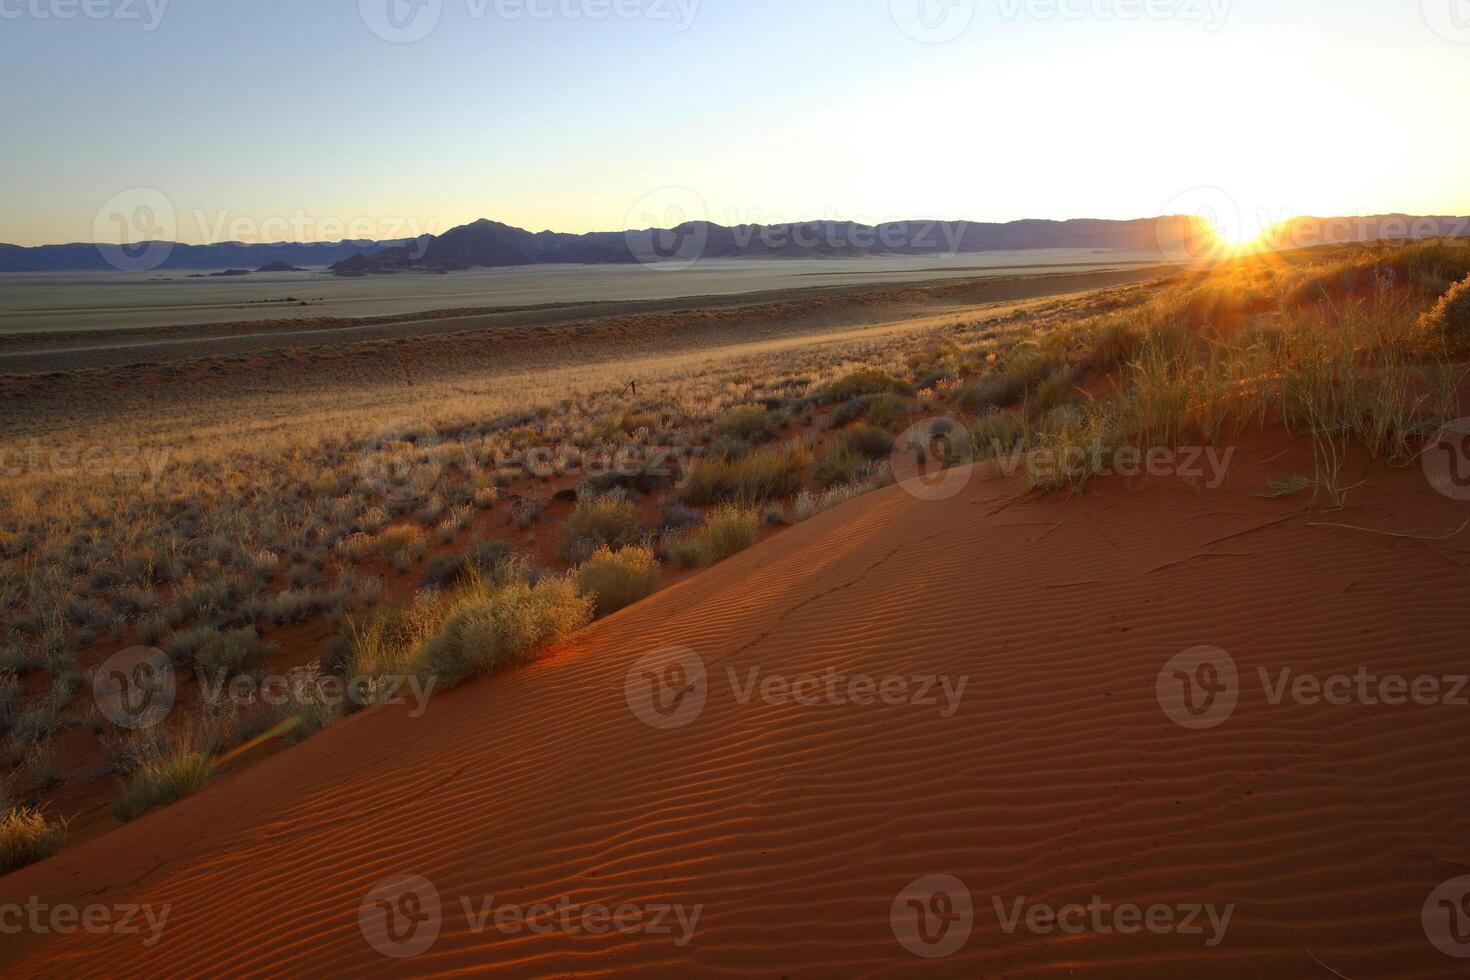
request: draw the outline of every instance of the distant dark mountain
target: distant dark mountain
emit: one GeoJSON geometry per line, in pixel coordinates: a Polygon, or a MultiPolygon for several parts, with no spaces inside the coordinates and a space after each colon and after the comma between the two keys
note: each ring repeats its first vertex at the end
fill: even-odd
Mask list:
{"type": "Polygon", "coordinates": [[[259,268],[255,271],[262,273],[300,272],[305,270],[283,261],[275,261],[259,268]]]}
{"type": "MultiPolygon", "coordinates": [[[[163,262],[149,268],[203,270],[277,265],[328,267],[337,275],[358,276],[404,272],[445,272],[474,267],[503,267],[542,264],[621,264],[695,258],[828,258],[891,255],[947,255],[993,251],[1069,248],[1157,253],[1192,247],[1209,234],[1192,215],[1152,219],[1116,220],[1024,220],[1007,223],[912,221],[876,225],[831,221],[789,224],[725,226],[710,222],[688,222],[672,228],[574,234],[527,230],[484,219],[436,235],[404,240],[255,245],[236,243],[161,246],[163,262]]],[[[1334,242],[1470,235],[1470,217],[1379,215],[1349,218],[1296,218],[1285,224],[1272,241],[1278,248],[1334,242]]],[[[98,245],[72,244],[29,248],[0,244],[0,271],[65,271],[106,270],[114,266],[98,245]]],[[[127,248],[132,255],[142,252],[149,242],[127,248]]]]}
{"type": "MultiPolygon", "coordinates": [[[[343,241],[332,243],[304,243],[247,244],[232,242],[204,245],[173,244],[166,248],[167,255],[161,264],[150,267],[162,270],[213,270],[231,268],[254,268],[279,262],[297,266],[329,266],[357,254],[373,254],[386,248],[404,244],[403,240],[390,241],[343,241]]],[[[104,271],[116,267],[96,244],[74,244],[28,247],[0,244],[0,271],[104,271]]],[[[141,254],[152,242],[127,247],[131,254],[141,254]]]]}

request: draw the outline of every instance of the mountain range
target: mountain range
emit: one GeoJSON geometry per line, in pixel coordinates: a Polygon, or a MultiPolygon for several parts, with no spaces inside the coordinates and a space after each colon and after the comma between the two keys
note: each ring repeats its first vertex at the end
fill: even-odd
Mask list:
{"type": "MultiPolygon", "coordinates": [[[[163,261],[149,268],[199,270],[265,266],[274,263],[327,268],[338,275],[353,276],[411,271],[446,272],[475,267],[503,267],[546,264],[612,264],[700,258],[827,258],[878,255],[946,255],[994,251],[1069,248],[1162,252],[1202,234],[1200,218],[1178,216],[1128,220],[1079,219],[1060,221],[1030,219],[1004,223],[909,221],[870,226],[854,222],[825,221],[788,224],[726,226],[710,222],[687,222],[671,228],[577,234],[531,231],[485,219],[417,239],[259,244],[232,242],[203,245],[141,243],[129,249],[135,253],[156,244],[163,261]]],[[[1292,235],[1276,235],[1283,243],[1316,244],[1312,229],[1325,229],[1331,242],[1470,234],[1470,218],[1394,214],[1346,218],[1298,218],[1289,223],[1292,235]]],[[[0,244],[0,272],[85,271],[111,269],[107,254],[94,244],[75,243],[30,247],[0,244]]]]}

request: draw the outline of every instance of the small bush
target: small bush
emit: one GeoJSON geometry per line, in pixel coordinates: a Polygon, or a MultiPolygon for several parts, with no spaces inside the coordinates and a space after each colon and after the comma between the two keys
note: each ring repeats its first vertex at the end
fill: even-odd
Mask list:
{"type": "Polygon", "coordinates": [[[521,581],[496,588],[472,590],[455,599],[449,607],[441,628],[424,645],[420,662],[422,669],[450,684],[469,676],[527,663],[546,648],[565,639],[591,619],[593,601],[579,594],[570,579],[545,579],[532,586],[521,581]]]}
{"type": "Polygon", "coordinates": [[[511,550],[501,542],[478,542],[459,555],[439,555],[429,559],[419,583],[428,588],[439,588],[467,585],[480,578],[494,578],[499,568],[513,557],[511,550]]]}
{"type": "Polygon", "coordinates": [[[859,396],[889,393],[908,395],[912,393],[912,388],[908,383],[877,368],[869,368],[848,374],[829,385],[822,394],[827,401],[845,401],[859,396]]]}
{"type": "Polygon", "coordinates": [[[384,529],[377,537],[377,549],[382,556],[392,556],[399,553],[408,553],[416,556],[422,555],[426,548],[422,529],[414,525],[396,525],[384,529]]]}
{"type": "Polygon", "coordinates": [[[859,476],[869,466],[869,460],[845,444],[838,443],[822,455],[814,469],[814,477],[822,486],[827,487],[851,481],[859,476]]]}
{"type": "Polygon", "coordinates": [[[658,563],[651,549],[639,546],[625,548],[616,552],[603,545],[575,572],[577,588],[585,595],[594,598],[598,615],[609,615],[644,598],[658,589],[661,579],[658,563]]]}
{"type": "Polygon", "coordinates": [[[793,441],[780,446],[761,449],[738,461],[708,460],[693,470],[688,486],[684,490],[685,503],[697,506],[733,501],[762,501],[789,496],[799,490],[810,461],[810,452],[802,443],[793,441]]]}
{"type": "Polygon", "coordinates": [[[724,505],[713,511],[707,519],[702,536],[706,554],[710,561],[718,562],[750,547],[758,538],[760,523],[760,513],[756,508],[748,506],[724,505]]]}
{"type": "Polygon", "coordinates": [[[213,772],[216,743],[214,737],[193,732],[186,736],[139,744],[148,746],[134,762],[135,767],[122,795],[114,805],[113,812],[119,821],[127,822],[152,809],[170,804],[204,787],[210,780],[213,772]]]}
{"type": "Polygon", "coordinates": [[[640,537],[636,506],[632,502],[616,496],[582,498],[563,523],[562,555],[573,562],[585,559],[601,546],[620,547],[633,543],[640,537]]]}
{"type": "Polygon", "coordinates": [[[976,459],[988,459],[1012,453],[1025,447],[1027,439],[1025,420],[1017,413],[1001,411],[986,415],[973,425],[971,432],[976,459]]]}
{"type": "Polygon", "coordinates": [[[66,840],[66,826],[64,822],[48,822],[39,808],[21,807],[10,807],[0,822],[0,874],[5,874],[55,854],[66,840]]]}
{"type": "Polygon", "coordinates": [[[959,406],[964,410],[972,413],[1007,407],[1019,401],[1025,393],[1025,385],[1022,379],[1002,371],[992,371],[977,383],[963,390],[958,399],[959,406]]]}
{"type": "Polygon", "coordinates": [[[715,423],[715,431],[717,435],[753,443],[765,442],[774,437],[778,422],[778,417],[760,405],[744,405],[733,409],[715,423]]]}
{"type": "Polygon", "coordinates": [[[1424,315],[1421,322],[1426,329],[1441,337],[1456,350],[1470,345],[1470,277],[1454,286],[1441,298],[1432,311],[1424,315]]]}
{"type": "Polygon", "coordinates": [[[210,636],[201,644],[196,657],[199,666],[212,676],[223,672],[227,675],[234,675],[244,669],[257,659],[261,651],[261,644],[253,628],[247,627],[230,631],[216,633],[210,636]]]}
{"type": "Polygon", "coordinates": [[[906,410],[907,406],[903,399],[892,393],[885,393],[875,396],[868,406],[867,411],[868,420],[874,425],[882,428],[886,428],[893,424],[906,410]]]}
{"type": "Polygon", "coordinates": [[[1073,389],[1074,380],[1072,370],[1068,367],[1062,367],[1053,372],[1038,385],[1035,395],[1034,407],[1038,413],[1045,413],[1067,401],[1073,389]]]}
{"type": "Polygon", "coordinates": [[[893,451],[894,438],[883,429],[868,425],[860,425],[845,431],[838,440],[839,445],[866,459],[870,459],[887,455],[893,451]]]}

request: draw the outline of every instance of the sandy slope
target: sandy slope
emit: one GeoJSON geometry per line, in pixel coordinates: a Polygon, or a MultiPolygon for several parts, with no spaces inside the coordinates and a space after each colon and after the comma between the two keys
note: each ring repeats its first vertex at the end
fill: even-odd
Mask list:
{"type": "Polygon", "coordinates": [[[1436,885],[1470,871],[1470,816],[1465,807],[1470,707],[1270,704],[1255,669],[1447,675],[1466,672],[1470,608],[1464,601],[1470,534],[1433,543],[1310,524],[1331,521],[1417,535],[1440,535],[1466,518],[1465,507],[1436,496],[1416,471],[1379,473],[1345,512],[1308,512],[1307,500],[1270,501],[1253,495],[1267,478],[1307,468],[1302,446],[1245,438],[1225,489],[1208,492],[1178,480],[1100,482],[1082,499],[1032,497],[1015,480],[974,480],[954,499],[924,502],[896,487],[825,514],[599,625],[537,667],[465,686],[413,721],[396,707],[356,718],[171,808],[0,881],[0,902],[173,903],[161,942],[147,950],[136,937],[8,936],[0,951],[7,975],[376,974],[470,971],[539,976],[583,972],[1154,977],[1332,976],[1317,960],[1348,977],[1453,976],[1462,966],[1426,940],[1420,910],[1436,885]],[[704,906],[692,942],[681,948],[668,936],[473,933],[459,898],[502,903],[678,903],[704,906]],[[1235,905],[1224,941],[1211,949],[1200,935],[1006,934],[992,902],[1010,905],[1037,901],[1235,905]],[[877,677],[939,674],[967,682],[957,713],[945,718],[941,706],[738,703],[725,672],[756,668],[789,676],[828,669],[877,677]],[[1241,668],[1240,706],[1221,727],[1193,732],[1173,724],[1156,699],[1156,678],[1172,656],[1203,643],[1229,650],[1241,668]],[[363,939],[358,906],[381,879],[406,872],[430,878],[443,901],[442,931],[431,948],[411,960],[386,959],[363,939]],[[910,882],[935,873],[959,877],[974,900],[973,934],[952,957],[920,960],[895,941],[889,909],[910,882]],[[625,675],[645,654],[673,644],[693,650],[708,668],[707,703],[687,727],[663,731],[639,721],[625,699],[625,675]]]}

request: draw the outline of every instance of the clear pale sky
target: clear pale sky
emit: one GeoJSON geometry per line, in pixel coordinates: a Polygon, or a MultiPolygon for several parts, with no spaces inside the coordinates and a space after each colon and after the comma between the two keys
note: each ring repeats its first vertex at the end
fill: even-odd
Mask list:
{"type": "MultiPolygon", "coordinates": [[[[1122,19],[1109,0],[1059,0],[1069,19],[1038,0],[974,0],[971,26],[947,43],[922,43],[898,26],[918,0],[700,0],[681,31],[690,0],[667,0],[668,19],[566,18],[598,0],[543,0],[553,17],[502,17],[476,0],[442,0],[436,27],[416,43],[388,43],[369,30],[359,0],[169,0],[153,31],[147,0],[125,0],[138,19],[54,16],[79,0],[0,0],[0,85],[4,89],[0,241],[22,244],[92,240],[97,209],[128,188],[157,187],[174,206],[179,241],[242,237],[269,218],[313,228],[352,221],[431,232],[485,216],[534,230],[622,230],[644,195],[670,185],[694,190],[712,220],[728,223],[838,217],[875,221],[908,217],[1002,221],[1026,217],[1138,217],[1175,212],[1175,196],[1204,184],[1222,187],[1248,210],[1289,214],[1470,213],[1470,42],[1470,4],[1463,0],[1152,0],[1173,17],[1122,19]],[[1466,15],[1463,29],[1430,27],[1437,8],[1466,15]],[[1207,23],[1223,3],[1224,25],[1207,23]]],[[[968,0],[921,0],[946,29],[968,0]]],[[[655,0],[621,0],[656,15],[655,0]]]]}

